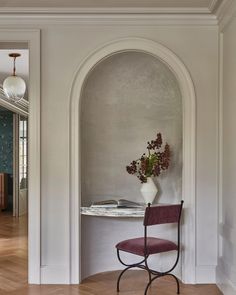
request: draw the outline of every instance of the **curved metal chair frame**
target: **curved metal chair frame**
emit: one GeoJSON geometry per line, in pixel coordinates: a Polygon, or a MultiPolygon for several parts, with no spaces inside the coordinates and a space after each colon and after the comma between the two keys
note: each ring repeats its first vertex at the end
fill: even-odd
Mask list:
{"type": "Polygon", "coordinates": [[[177,256],[174,265],[168,270],[164,272],[160,272],[149,268],[147,260],[148,260],[149,255],[147,249],[147,226],[149,226],[145,224],[146,216],[148,213],[147,209],[151,207],[150,203],[149,203],[145,213],[144,224],[144,257],[140,262],[132,264],[127,264],[123,262],[120,256],[120,251],[122,250],[117,249],[117,255],[118,259],[122,265],[126,266],[126,267],[120,274],[117,281],[117,292],[121,291],[120,290],[120,282],[121,278],[126,271],[132,268],[138,268],[148,271],[149,281],[145,289],[144,294],[145,295],[147,294],[149,288],[153,281],[161,277],[166,276],[171,276],[175,279],[177,286],[177,294],[181,293],[180,292],[180,287],[178,278],[173,274],[171,272],[174,270],[178,263],[180,255],[180,229],[181,221],[180,223],[182,209],[184,201],[181,201],[180,213],[178,218],[177,233],[178,231],[177,238],[177,256]]]}

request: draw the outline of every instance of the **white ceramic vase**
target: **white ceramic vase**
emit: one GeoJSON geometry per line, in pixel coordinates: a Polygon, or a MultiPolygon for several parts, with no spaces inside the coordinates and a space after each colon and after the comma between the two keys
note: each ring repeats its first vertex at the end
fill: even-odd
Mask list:
{"type": "Polygon", "coordinates": [[[150,177],[148,177],[146,183],[143,183],[140,190],[145,202],[145,204],[149,204],[148,203],[152,204],[155,198],[158,191],[158,190],[152,178],[150,177]]]}

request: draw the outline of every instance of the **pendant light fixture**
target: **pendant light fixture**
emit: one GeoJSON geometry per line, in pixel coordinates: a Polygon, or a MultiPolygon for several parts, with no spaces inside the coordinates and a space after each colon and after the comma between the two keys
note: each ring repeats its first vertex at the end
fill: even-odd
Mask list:
{"type": "Polygon", "coordinates": [[[11,101],[15,102],[19,102],[24,96],[26,89],[26,84],[24,80],[20,77],[16,75],[16,58],[22,55],[18,53],[11,53],[10,52],[9,57],[13,58],[13,74],[5,79],[2,86],[3,89],[2,89],[1,93],[5,95],[5,97],[11,101]]]}

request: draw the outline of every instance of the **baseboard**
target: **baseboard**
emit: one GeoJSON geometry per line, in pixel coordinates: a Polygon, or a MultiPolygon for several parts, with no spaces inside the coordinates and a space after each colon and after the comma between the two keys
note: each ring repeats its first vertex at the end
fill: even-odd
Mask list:
{"type": "Polygon", "coordinates": [[[236,295],[236,286],[227,278],[222,269],[219,264],[216,268],[216,281],[217,285],[224,295],[236,295]]]}
{"type": "Polygon", "coordinates": [[[196,267],[196,283],[199,284],[205,284],[216,283],[216,266],[214,265],[204,266],[200,265],[196,267]]]}
{"type": "Polygon", "coordinates": [[[41,266],[41,284],[70,284],[69,273],[69,268],[68,266],[58,265],[54,265],[50,266],[46,265],[47,266],[41,266]]]}

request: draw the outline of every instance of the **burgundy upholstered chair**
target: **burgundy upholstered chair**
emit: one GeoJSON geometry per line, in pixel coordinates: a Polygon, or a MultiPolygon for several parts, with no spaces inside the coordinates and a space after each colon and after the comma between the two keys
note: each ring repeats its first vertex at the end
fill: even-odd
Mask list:
{"type": "Polygon", "coordinates": [[[153,281],[158,278],[163,276],[168,275],[172,276],[175,280],[177,284],[177,294],[179,294],[179,282],[176,276],[171,273],[176,266],[178,262],[180,254],[180,221],[183,204],[181,200],[181,204],[171,205],[161,205],[151,206],[149,203],[146,209],[143,223],[144,227],[144,236],[142,237],[125,240],[120,242],[116,245],[117,251],[117,255],[120,262],[126,267],[120,274],[117,281],[117,292],[119,292],[120,279],[125,272],[130,269],[135,267],[143,269],[147,271],[149,276],[149,281],[145,289],[144,294],[145,295],[147,294],[148,289],[153,281]],[[147,260],[150,255],[165,252],[170,251],[177,251],[177,256],[174,264],[168,271],[162,272],[157,271],[149,268],[147,260]],[[154,225],[166,224],[168,223],[177,223],[177,244],[171,241],[154,237],[149,237],[147,234],[147,227],[154,225]],[[120,251],[128,252],[142,257],[141,261],[137,263],[133,264],[127,264],[122,261],[120,255],[120,251]]]}

